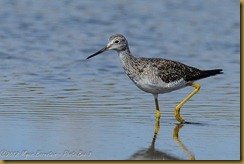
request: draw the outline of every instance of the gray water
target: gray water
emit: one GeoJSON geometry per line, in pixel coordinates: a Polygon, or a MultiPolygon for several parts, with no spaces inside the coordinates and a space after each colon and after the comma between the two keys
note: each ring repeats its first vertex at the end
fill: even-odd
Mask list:
{"type": "Polygon", "coordinates": [[[96,159],[174,159],[185,160],[189,159],[204,160],[240,160],[240,38],[239,1],[227,0],[210,0],[206,1],[184,0],[179,1],[165,0],[154,0],[153,2],[145,0],[106,0],[100,1],[86,0],[0,0],[0,85],[1,89],[0,100],[0,159],[71,159],[84,160],[96,159]],[[174,107],[193,89],[189,87],[159,96],[159,103],[162,114],[158,134],[154,137],[155,125],[155,108],[153,96],[138,89],[125,74],[122,68],[116,52],[109,51],[87,61],[83,59],[102,48],[107,42],[108,37],[116,33],[121,33],[128,39],[132,53],[136,56],[165,58],[182,62],[188,65],[204,69],[223,68],[224,74],[198,81],[201,85],[201,91],[182,107],[181,116],[192,124],[179,125],[174,117],[174,107]]]}

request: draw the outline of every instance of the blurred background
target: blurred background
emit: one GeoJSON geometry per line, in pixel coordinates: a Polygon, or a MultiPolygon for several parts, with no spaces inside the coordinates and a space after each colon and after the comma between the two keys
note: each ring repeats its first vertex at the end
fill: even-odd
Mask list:
{"type": "Polygon", "coordinates": [[[192,0],[173,1],[169,0],[156,0],[152,2],[144,0],[122,0],[118,1],[108,0],[101,1],[95,0],[44,0],[40,1],[28,0],[0,0],[0,84],[1,88],[0,101],[0,159],[6,160],[13,159],[97,159],[183,159],[210,160],[240,160],[240,5],[239,1],[227,0],[196,1],[192,0]],[[222,68],[225,74],[198,81],[202,86],[201,91],[182,107],[182,117],[191,122],[195,123],[179,127],[174,117],[173,109],[193,88],[187,88],[158,96],[162,115],[159,132],[155,141],[154,135],[155,127],[155,107],[152,95],[142,92],[131,82],[122,69],[117,53],[110,51],[85,62],[84,59],[103,47],[107,42],[109,36],[117,33],[123,34],[129,42],[131,52],[136,56],[165,58],[182,62],[188,65],[204,69],[222,68]],[[178,138],[174,137],[175,132],[179,133],[178,138]]]}

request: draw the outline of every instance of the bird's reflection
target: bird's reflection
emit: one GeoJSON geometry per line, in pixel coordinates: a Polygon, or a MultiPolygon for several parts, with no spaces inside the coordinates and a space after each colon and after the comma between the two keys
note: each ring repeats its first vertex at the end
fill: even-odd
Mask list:
{"type": "Polygon", "coordinates": [[[181,124],[177,124],[174,129],[173,136],[174,139],[182,150],[187,154],[189,158],[187,159],[191,160],[195,160],[194,154],[185,147],[187,146],[184,146],[182,142],[180,140],[178,136],[179,130],[179,129],[183,127],[183,125],[181,124]]]}
{"type": "MultiPolygon", "coordinates": [[[[160,127],[160,120],[156,120],[155,127],[155,129],[152,141],[150,147],[146,149],[140,149],[129,158],[131,160],[183,160],[166,152],[160,151],[155,148],[155,144],[160,127]]],[[[179,131],[183,126],[182,124],[177,124],[174,129],[173,132],[173,138],[174,140],[184,152],[188,155],[190,161],[191,160],[195,160],[194,154],[190,151],[184,145],[180,140],[178,135],[179,131]]]]}

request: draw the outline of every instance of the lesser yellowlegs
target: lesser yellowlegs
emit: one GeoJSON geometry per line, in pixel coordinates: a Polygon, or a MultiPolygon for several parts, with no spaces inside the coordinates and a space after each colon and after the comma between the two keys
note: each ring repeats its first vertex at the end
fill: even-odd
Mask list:
{"type": "Polygon", "coordinates": [[[128,43],[126,39],[123,35],[119,34],[115,34],[110,37],[107,45],[103,48],[97,52],[86,58],[88,59],[108,50],[114,50],[118,52],[122,65],[126,73],[129,77],[135,84],[137,87],[146,92],[153,94],[155,100],[156,110],[156,118],[159,119],[160,117],[160,111],[158,103],[158,94],[166,93],[183,88],[187,86],[191,86],[195,88],[184,100],[177,105],[174,111],[175,116],[176,120],[182,123],[186,123],[180,115],[180,109],[192,96],[198,92],[200,88],[200,84],[193,83],[194,81],[211,76],[222,73],[222,69],[206,70],[200,70],[196,68],[188,66],[179,62],[158,58],[150,58],[136,57],[131,54],[128,43]]]}

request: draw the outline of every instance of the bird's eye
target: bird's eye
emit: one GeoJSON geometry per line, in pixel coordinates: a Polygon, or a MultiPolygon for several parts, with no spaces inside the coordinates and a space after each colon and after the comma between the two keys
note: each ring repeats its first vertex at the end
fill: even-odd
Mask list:
{"type": "Polygon", "coordinates": [[[119,43],[119,41],[117,40],[115,40],[114,43],[119,43]]]}

